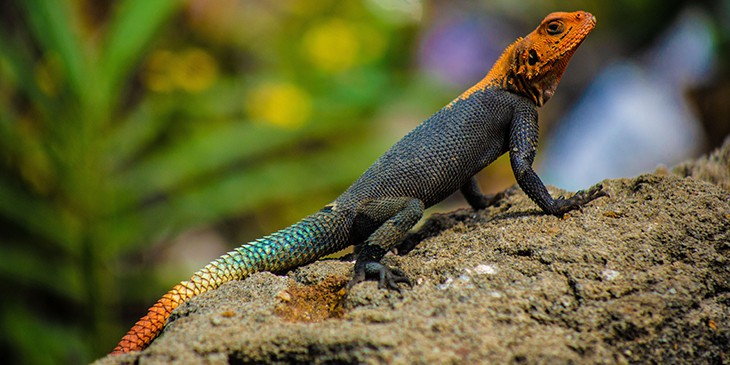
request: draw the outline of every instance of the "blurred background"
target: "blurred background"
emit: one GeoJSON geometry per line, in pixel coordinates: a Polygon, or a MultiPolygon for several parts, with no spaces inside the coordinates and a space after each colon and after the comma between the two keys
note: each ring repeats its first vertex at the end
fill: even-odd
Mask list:
{"type": "MultiPolygon", "coordinates": [[[[31,364],[84,363],[106,354],[139,317],[169,288],[227,250],[292,223],[331,201],[398,138],[482,78],[507,44],[533,30],[544,16],[555,10],[588,10],[598,18],[598,26],[577,52],[555,96],[540,112],[542,137],[536,167],[546,182],[570,190],[585,188],[605,178],[631,176],[701,155],[719,145],[730,131],[730,77],[728,45],[730,38],[730,0],[702,1],[656,0],[580,1],[274,0],[113,0],[0,0],[0,351],[5,363],[31,364]]],[[[515,183],[507,160],[502,158],[479,175],[483,190],[494,193],[515,183]]],[[[457,195],[431,211],[467,206],[457,195]]]]}

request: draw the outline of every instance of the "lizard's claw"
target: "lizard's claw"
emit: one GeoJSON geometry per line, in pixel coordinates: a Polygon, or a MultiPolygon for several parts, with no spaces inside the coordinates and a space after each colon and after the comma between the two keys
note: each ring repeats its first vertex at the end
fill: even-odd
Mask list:
{"type": "Polygon", "coordinates": [[[599,197],[608,196],[608,194],[603,189],[603,184],[598,184],[585,191],[582,190],[577,192],[571,199],[576,201],[579,205],[583,205],[599,197]]]}
{"type": "Polygon", "coordinates": [[[400,292],[400,288],[397,283],[404,283],[412,287],[412,283],[399,268],[391,268],[378,262],[369,262],[364,265],[356,265],[355,271],[353,277],[347,286],[347,290],[359,283],[368,279],[378,279],[378,287],[381,289],[388,289],[400,292]]]}
{"type": "Polygon", "coordinates": [[[600,197],[609,196],[603,189],[602,184],[597,184],[587,190],[581,190],[577,192],[569,198],[565,200],[562,196],[555,200],[561,205],[559,210],[553,214],[560,216],[570,211],[578,209],[578,210],[582,210],[582,206],[600,197]]]}
{"type": "Polygon", "coordinates": [[[356,269],[354,273],[353,278],[347,283],[346,288],[348,291],[357,284],[366,280],[366,276],[364,271],[358,270],[356,269]]]}
{"type": "Polygon", "coordinates": [[[400,287],[396,284],[400,283],[404,283],[411,287],[412,287],[412,282],[405,275],[400,269],[394,268],[388,268],[387,266],[380,264],[379,278],[378,287],[381,289],[387,289],[394,290],[400,293],[400,287]]]}
{"type": "Polygon", "coordinates": [[[495,194],[485,195],[483,201],[484,199],[483,205],[484,206],[479,209],[483,209],[487,207],[494,206],[496,205],[506,197],[505,191],[501,191],[495,194]]]}

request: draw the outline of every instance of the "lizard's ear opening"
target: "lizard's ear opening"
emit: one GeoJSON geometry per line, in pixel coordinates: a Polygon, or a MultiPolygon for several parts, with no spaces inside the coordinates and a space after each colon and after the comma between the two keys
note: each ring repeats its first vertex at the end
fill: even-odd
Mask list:
{"type": "Polygon", "coordinates": [[[539,57],[537,53],[534,49],[530,49],[528,53],[528,63],[530,66],[534,66],[539,60],[539,57]]]}

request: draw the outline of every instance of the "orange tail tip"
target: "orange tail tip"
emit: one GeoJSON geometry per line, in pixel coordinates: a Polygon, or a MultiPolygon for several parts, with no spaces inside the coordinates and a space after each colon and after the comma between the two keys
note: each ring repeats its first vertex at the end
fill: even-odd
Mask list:
{"type": "Polygon", "coordinates": [[[174,309],[193,295],[192,290],[186,287],[182,283],[177,285],[156,302],[152,307],[150,307],[147,314],[139,320],[134,325],[120,341],[111,354],[114,355],[136,351],[140,351],[147,347],[159,334],[165,326],[167,320],[174,309]]]}

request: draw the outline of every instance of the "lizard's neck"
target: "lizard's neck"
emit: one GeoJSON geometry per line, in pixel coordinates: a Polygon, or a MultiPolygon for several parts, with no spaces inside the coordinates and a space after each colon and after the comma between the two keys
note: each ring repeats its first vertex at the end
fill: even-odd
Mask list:
{"type": "Polygon", "coordinates": [[[521,61],[524,57],[519,57],[521,53],[522,37],[509,46],[502,54],[485,77],[466,92],[472,93],[477,90],[489,87],[502,89],[525,97],[533,101],[537,106],[541,106],[551,98],[557,87],[575,49],[569,51],[553,63],[542,66],[549,71],[531,78],[526,74],[519,71],[525,68],[521,61]]]}
{"type": "Polygon", "coordinates": [[[531,96],[535,94],[532,90],[530,86],[523,77],[518,77],[517,73],[518,65],[518,52],[517,47],[523,39],[519,38],[509,46],[505,50],[495,63],[488,73],[478,84],[482,84],[486,87],[491,87],[498,88],[525,96],[529,98],[537,103],[536,98],[531,96]]]}
{"type": "Polygon", "coordinates": [[[533,101],[536,105],[541,106],[553,95],[568,62],[569,57],[563,62],[557,62],[552,66],[556,69],[539,79],[528,80],[526,76],[518,72],[520,66],[519,47],[522,38],[520,38],[506,48],[485,77],[473,86],[460,95],[459,99],[465,99],[475,92],[489,88],[502,89],[525,97],[533,101]]]}

